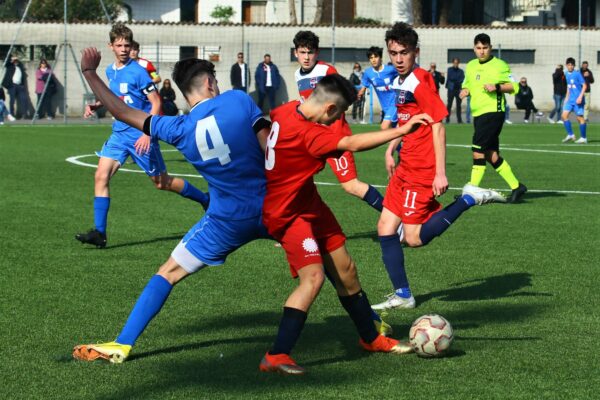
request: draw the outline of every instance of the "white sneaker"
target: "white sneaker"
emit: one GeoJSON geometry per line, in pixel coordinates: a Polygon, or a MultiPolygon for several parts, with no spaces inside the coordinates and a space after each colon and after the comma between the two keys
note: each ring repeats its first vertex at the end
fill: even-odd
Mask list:
{"type": "Polygon", "coordinates": [[[539,111],[536,113],[536,116],[542,117],[544,114],[543,112],[539,111]]]}
{"type": "Polygon", "coordinates": [[[397,233],[399,236],[399,241],[402,242],[404,238],[404,236],[403,223],[401,222],[397,231],[397,233]]]}
{"type": "Polygon", "coordinates": [[[494,202],[505,203],[507,199],[499,193],[491,189],[484,189],[474,185],[467,183],[463,188],[462,195],[468,195],[474,199],[478,205],[482,205],[488,203],[494,202]]]}
{"type": "Polygon", "coordinates": [[[505,122],[507,124],[513,124],[510,120],[506,119],[505,122]]]}
{"type": "Polygon", "coordinates": [[[378,304],[372,305],[372,310],[387,310],[396,308],[411,309],[416,308],[416,301],[412,295],[408,298],[403,298],[399,296],[395,293],[390,293],[392,294],[387,295],[387,300],[383,302],[378,304]]]}
{"type": "Polygon", "coordinates": [[[574,142],[577,144],[586,144],[588,143],[587,138],[580,138],[574,142]]]}
{"type": "Polygon", "coordinates": [[[564,122],[563,121],[559,119],[556,123],[559,124],[564,124],[564,122]]]}
{"type": "Polygon", "coordinates": [[[528,119],[524,119],[523,123],[524,122],[526,124],[530,123],[529,122],[529,120],[528,119]]]}
{"type": "Polygon", "coordinates": [[[13,115],[9,114],[7,116],[8,121],[12,122],[16,120],[16,119],[13,115]]]}
{"type": "Polygon", "coordinates": [[[566,143],[570,141],[576,142],[575,141],[575,136],[573,135],[567,135],[562,141],[562,143],[566,143]]]}
{"type": "Polygon", "coordinates": [[[552,118],[548,117],[547,118],[547,119],[550,124],[554,124],[556,123],[552,118]]]}

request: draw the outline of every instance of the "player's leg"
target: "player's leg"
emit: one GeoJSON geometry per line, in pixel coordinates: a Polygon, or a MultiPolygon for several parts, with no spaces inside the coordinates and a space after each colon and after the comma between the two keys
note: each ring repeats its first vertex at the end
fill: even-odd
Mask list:
{"type": "Polygon", "coordinates": [[[80,242],[94,245],[99,248],[104,248],[107,243],[107,234],[106,236],[108,214],[110,206],[110,197],[109,182],[113,175],[117,172],[121,165],[126,159],[124,153],[107,142],[102,149],[95,174],[94,181],[94,193],[95,195],[93,203],[94,213],[94,228],[85,233],[79,233],[74,237],[80,242]]]}
{"type": "Polygon", "coordinates": [[[340,302],[352,320],[360,337],[360,343],[367,351],[382,352],[388,352],[402,354],[413,352],[410,344],[387,338],[380,334],[372,323],[371,314],[371,307],[366,293],[362,290],[355,265],[344,244],[336,249],[322,255],[325,268],[335,277],[337,284],[337,291],[340,302]]]}
{"type": "Polygon", "coordinates": [[[508,162],[499,155],[498,146],[488,149],[485,155],[487,160],[501,177],[506,181],[512,191],[507,201],[510,203],[517,203],[527,191],[527,187],[519,181],[513,172],[511,167],[508,162]]]}
{"type": "Polygon", "coordinates": [[[375,187],[359,180],[358,181],[356,168],[353,154],[350,152],[344,152],[342,156],[338,158],[331,158],[327,159],[328,163],[342,187],[347,193],[359,198],[364,201],[377,211],[381,211],[382,207],[383,197],[375,187]]]}
{"type": "Polygon", "coordinates": [[[192,185],[186,180],[170,176],[167,172],[165,163],[159,145],[156,141],[152,141],[148,152],[140,155],[134,149],[130,149],[130,154],[136,163],[149,177],[157,189],[174,192],[179,194],[183,197],[193,200],[201,204],[206,211],[209,203],[209,196],[192,185]]]}
{"type": "Polygon", "coordinates": [[[580,134],[580,138],[574,143],[581,144],[587,144],[587,125],[585,115],[584,106],[580,104],[576,106],[576,117],[579,124],[580,134]]]}
{"type": "Polygon", "coordinates": [[[561,118],[567,135],[562,141],[564,143],[571,141],[575,142],[575,136],[573,131],[571,122],[569,119],[570,112],[575,110],[575,105],[568,103],[564,105],[561,118]]]}
{"type": "Polygon", "coordinates": [[[462,104],[462,100],[457,92],[456,97],[456,111],[457,121],[458,123],[462,123],[462,114],[461,116],[462,110],[461,108],[462,104]]]}
{"type": "Polygon", "coordinates": [[[451,114],[453,101],[455,96],[454,95],[453,91],[448,91],[447,98],[447,110],[448,114],[446,117],[446,121],[444,122],[449,123],[450,121],[450,116],[451,114]]]}

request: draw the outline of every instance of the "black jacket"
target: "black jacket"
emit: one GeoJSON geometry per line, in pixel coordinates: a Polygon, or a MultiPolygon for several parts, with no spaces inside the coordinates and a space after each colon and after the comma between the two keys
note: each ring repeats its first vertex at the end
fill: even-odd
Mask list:
{"type": "Polygon", "coordinates": [[[553,91],[554,95],[564,96],[566,95],[567,87],[565,76],[563,70],[557,68],[553,74],[552,73],[553,85],[553,91]]]}
{"type": "Polygon", "coordinates": [[[518,107],[525,107],[531,103],[533,99],[533,92],[531,88],[527,85],[524,86],[519,84],[519,91],[515,96],[515,105],[518,107]]]}
{"type": "MultiPolygon", "coordinates": [[[[233,88],[242,88],[242,71],[238,63],[232,65],[230,72],[230,78],[231,84],[233,88]]],[[[245,64],[245,74],[246,72],[245,83],[246,83],[245,88],[249,87],[250,83],[250,79],[249,68],[248,64],[245,64]]]]}
{"type": "Polygon", "coordinates": [[[16,68],[20,68],[22,75],[22,83],[23,85],[27,78],[26,75],[25,70],[21,62],[17,62],[17,64],[12,63],[9,59],[5,65],[6,68],[4,77],[2,81],[2,86],[7,89],[11,88],[13,85],[12,79],[15,72],[16,68]]]}

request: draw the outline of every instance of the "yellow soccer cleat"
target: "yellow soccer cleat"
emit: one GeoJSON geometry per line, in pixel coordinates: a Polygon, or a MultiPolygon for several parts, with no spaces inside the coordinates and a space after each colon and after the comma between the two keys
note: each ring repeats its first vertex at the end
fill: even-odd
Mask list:
{"type": "Polygon", "coordinates": [[[377,320],[373,320],[376,329],[378,333],[384,336],[391,336],[393,333],[393,328],[382,319],[379,321],[377,320]]]}
{"type": "Polygon", "coordinates": [[[73,357],[78,360],[85,361],[94,361],[99,359],[111,362],[112,363],[121,363],[126,360],[132,347],[133,346],[120,344],[115,342],[108,342],[110,343],[105,343],[81,345],[75,346],[73,350],[73,357]]]}

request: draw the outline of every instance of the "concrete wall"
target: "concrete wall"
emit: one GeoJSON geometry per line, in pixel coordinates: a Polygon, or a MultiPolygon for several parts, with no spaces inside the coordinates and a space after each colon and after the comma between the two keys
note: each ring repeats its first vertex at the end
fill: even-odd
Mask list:
{"type": "Polygon", "coordinates": [[[124,3],[132,8],[132,20],[137,21],[173,22],[180,22],[180,0],[125,0],[124,3]]]}
{"type": "MultiPolygon", "coordinates": [[[[157,41],[162,46],[220,46],[220,61],[215,63],[221,90],[229,90],[229,71],[238,51],[243,50],[252,73],[261,60],[264,53],[270,53],[274,63],[278,65],[285,84],[280,90],[278,96],[279,103],[298,97],[293,75],[297,67],[290,57],[293,36],[301,27],[275,26],[251,26],[233,25],[229,26],[152,24],[130,24],[136,38],[143,46],[155,46],[157,41]]],[[[420,64],[427,65],[432,61],[436,62],[440,71],[447,70],[447,48],[467,49],[471,47],[473,36],[483,31],[490,34],[494,46],[504,49],[535,49],[536,64],[511,64],[515,78],[526,76],[535,94],[535,104],[544,111],[552,107],[552,92],[551,75],[557,63],[563,63],[568,56],[577,57],[577,30],[551,29],[457,28],[425,27],[416,29],[420,35],[421,49],[420,64]]],[[[101,71],[112,61],[112,56],[107,47],[109,26],[105,24],[74,24],[68,26],[68,38],[78,58],[81,49],[93,45],[103,51],[101,71]]],[[[337,27],[335,34],[337,47],[369,47],[373,45],[384,46],[383,38],[386,28],[361,28],[337,27]]],[[[36,45],[59,44],[63,39],[63,24],[24,24],[17,39],[17,44],[36,45]]],[[[68,114],[77,115],[82,112],[84,90],[71,55],[69,55],[66,71],[68,114]]],[[[600,76],[600,67],[597,63],[597,52],[600,48],[600,29],[582,31],[583,58],[589,60],[591,70],[600,76]]],[[[1,23],[0,44],[10,44],[18,27],[16,23],[1,23]]],[[[331,43],[331,28],[306,26],[318,34],[324,44],[331,43]]],[[[35,99],[34,88],[34,73],[38,60],[27,62],[31,99],[35,99]]],[[[63,56],[58,61],[52,61],[59,82],[65,85],[63,56]]],[[[592,85],[592,108],[600,110],[600,83],[592,85]]],[[[159,63],[162,79],[170,76],[173,63],[159,63]]],[[[349,76],[353,63],[338,63],[336,67],[342,75],[349,76]]],[[[440,94],[444,100],[447,94],[443,88],[440,94]]],[[[179,105],[183,106],[182,98],[179,94],[178,99],[179,105]]],[[[366,67],[366,58],[361,64],[366,67]]],[[[61,98],[61,93],[54,97],[61,98]]]]}

